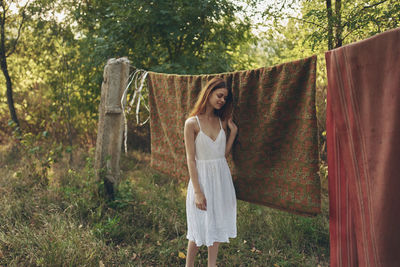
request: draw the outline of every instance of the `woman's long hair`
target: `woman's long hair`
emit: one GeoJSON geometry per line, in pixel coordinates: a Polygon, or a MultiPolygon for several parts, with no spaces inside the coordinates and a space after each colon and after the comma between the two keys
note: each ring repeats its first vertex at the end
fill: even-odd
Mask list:
{"type": "Polygon", "coordinates": [[[230,117],[232,115],[233,105],[233,97],[231,89],[227,85],[223,79],[219,77],[215,77],[208,81],[207,84],[202,89],[199,94],[196,102],[194,107],[190,113],[189,117],[190,117],[205,113],[207,104],[209,97],[214,90],[221,88],[225,88],[229,91],[224,105],[218,110],[214,108],[214,113],[223,120],[230,117]]]}

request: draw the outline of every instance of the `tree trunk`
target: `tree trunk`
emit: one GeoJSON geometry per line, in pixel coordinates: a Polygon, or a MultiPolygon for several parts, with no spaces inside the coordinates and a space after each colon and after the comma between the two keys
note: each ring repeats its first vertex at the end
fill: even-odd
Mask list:
{"type": "Polygon", "coordinates": [[[327,15],[328,23],[328,50],[334,49],[333,48],[333,27],[332,23],[333,19],[332,14],[332,5],[331,0],[326,0],[327,15]]]}
{"type": "Polygon", "coordinates": [[[8,72],[6,58],[1,55],[0,54],[1,60],[1,68],[3,73],[6,80],[6,86],[7,90],[6,92],[8,105],[11,117],[11,119],[15,122],[18,127],[20,126],[19,123],[15,109],[14,105],[12,88],[12,84],[11,79],[8,72]]]}
{"type": "Polygon", "coordinates": [[[341,15],[341,0],[336,0],[335,3],[335,7],[336,21],[337,21],[336,25],[335,40],[335,44],[336,42],[335,48],[341,47],[342,45],[342,32],[341,15]]]}
{"type": "Polygon", "coordinates": [[[19,128],[19,123],[15,109],[14,105],[12,87],[12,82],[8,71],[7,62],[7,58],[5,48],[5,26],[6,10],[5,10],[3,1],[1,1],[2,8],[3,8],[0,20],[1,25],[0,26],[0,38],[1,36],[0,45],[0,66],[5,78],[6,82],[6,90],[7,100],[10,112],[11,118],[19,128]]]}

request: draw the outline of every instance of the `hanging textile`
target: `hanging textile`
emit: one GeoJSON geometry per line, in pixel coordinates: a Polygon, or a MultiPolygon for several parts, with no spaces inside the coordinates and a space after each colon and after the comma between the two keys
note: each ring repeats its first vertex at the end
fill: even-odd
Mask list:
{"type": "Polygon", "coordinates": [[[400,206],[400,122],[400,27],[356,43],[326,52],[328,81],[327,132],[330,212],[330,254],[331,266],[374,266],[400,266],[400,214],[398,210],[400,206]]]}
{"type": "Polygon", "coordinates": [[[196,100],[197,95],[208,80],[216,76],[222,77],[232,89],[234,98],[234,120],[239,129],[238,135],[232,151],[232,157],[228,160],[231,167],[237,198],[243,200],[305,215],[313,215],[320,212],[320,185],[318,171],[317,129],[315,105],[315,90],[316,56],[272,67],[212,75],[173,75],[150,72],[148,81],[150,112],[151,146],[151,164],[154,168],[171,176],[181,179],[188,179],[188,174],[183,133],[185,121],[196,100]]]}

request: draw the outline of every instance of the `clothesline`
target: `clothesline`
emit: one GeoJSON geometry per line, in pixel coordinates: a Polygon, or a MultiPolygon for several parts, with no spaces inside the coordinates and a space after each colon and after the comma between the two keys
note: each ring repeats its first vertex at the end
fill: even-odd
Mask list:
{"type": "MultiPolygon", "coordinates": [[[[121,98],[121,104],[123,113],[124,121],[124,146],[125,154],[127,154],[127,135],[128,131],[126,113],[129,113],[136,101],[136,112],[135,110],[136,118],[136,122],[139,126],[143,126],[150,120],[150,115],[141,123],[139,117],[140,111],[140,104],[143,99],[143,104],[146,110],[150,112],[150,110],[146,101],[143,96],[144,89],[148,89],[143,85],[149,72],[155,73],[157,72],[148,71],[129,64],[130,69],[133,69],[127,80],[127,85],[121,98]],[[132,84],[134,85],[134,91],[133,96],[130,102],[127,106],[127,111],[125,112],[126,107],[125,102],[128,92],[132,84]]],[[[216,73],[212,74],[204,74],[207,75],[225,75],[229,74],[236,73],[246,72],[246,69],[241,71],[229,72],[216,73]]],[[[190,76],[192,75],[172,74],[168,75],[190,76]]],[[[256,70],[263,69],[262,66],[261,68],[253,69],[256,70]]],[[[281,66],[286,63],[282,63],[281,66]]],[[[164,74],[163,72],[158,74],[164,74]]]]}

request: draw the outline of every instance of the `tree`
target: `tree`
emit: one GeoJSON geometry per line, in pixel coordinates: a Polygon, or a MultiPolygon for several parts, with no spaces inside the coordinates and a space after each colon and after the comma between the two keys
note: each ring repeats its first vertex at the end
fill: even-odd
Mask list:
{"type": "Polygon", "coordinates": [[[92,64],[103,65],[107,58],[113,57],[128,56],[132,63],[137,67],[156,71],[182,73],[208,73],[232,70],[233,58],[230,53],[233,53],[240,44],[248,41],[251,35],[250,28],[250,22],[247,18],[239,19],[235,16],[240,7],[227,0],[213,0],[207,1],[199,0],[159,1],[136,0],[132,1],[117,1],[111,2],[103,0],[93,1],[89,0],[80,4],[76,12],[78,21],[82,28],[83,40],[88,51],[81,51],[91,57],[91,61],[87,66],[92,64]]]}
{"type": "Polygon", "coordinates": [[[13,97],[13,87],[11,78],[8,69],[7,58],[15,52],[21,33],[23,27],[26,20],[26,15],[25,11],[29,1],[19,10],[19,15],[12,14],[10,9],[12,2],[12,0],[10,4],[8,1],[0,0],[1,13],[0,16],[0,66],[6,81],[6,88],[7,100],[11,118],[19,128],[19,121],[15,109],[13,97]],[[12,30],[16,31],[15,37],[12,37],[12,30]]]}
{"type": "Polygon", "coordinates": [[[346,44],[370,37],[371,36],[400,26],[400,2],[395,0],[375,0],[371,1],[361,0],[352,1],[348,0],[336,0],[332,6],[332,0],[319,0],[303,1],[290,0],[281,2],[280,6],[276,3],[267,8],[263,14],[266,20],[274,20],[277,24],[281,24],[280,21],[295,20],[299,25],[303,32],[307,32],[305,42],[309,41],[312,48],[318,50],[322,48],[323,50],[336,48],[346,44]],[[300,9],[301,13],[296,16],[293,11],[296,7],[300,9]]]}
{"type": "MultiPolygon", "coordinates": [[[[95,127],[96,123],[98,90],[93,93],[87,90],[88,86],[86,82],[89,78],[81,72],[81,58],[76,30],[76,22],[71,13],[74,9],[70,0],[37,0],[26,5],[28,6],[11,6],[9,13],[15,17],[20,16],[20,11],[23,7],[25,11],[25,21],[20,33],[15,52],[7,60],[8,71],[12,80],[15,107],[21,127],[27,132],[35,134],[46,131],[56,140],[69,145],[78,140],[90,144],[95,142],[95,127]]],[[[9,119],[4,116],[6,112],[6,87],[0,89],[0,97],[2,101],[0,108],[0,123],[4,124],[9,119]]],[[[7,24],[7,32],[16,33],[14,25],[7,24]]],[[[0,76],[0,82],[5,84],[5,79],[0,76]]],[[[6,127],[0,127],[1,130],[8,131],[6,127]]]]}
{"type": "Polygon", "coordinates": [[[320,1],[316,1],[304,2],[303,7],[303,26],[309,25],[312,31],[309,35],[309,39],[315,44],[326,44],[328,49],[336,48],[349,43],[370,37],[371,36],[400,26],[400,1],[390,0],[360,1],[362,0],[352,1],[335,0],[334,10],[332,10],[331,0],[327,0],[324,8],[320,1]]]}

